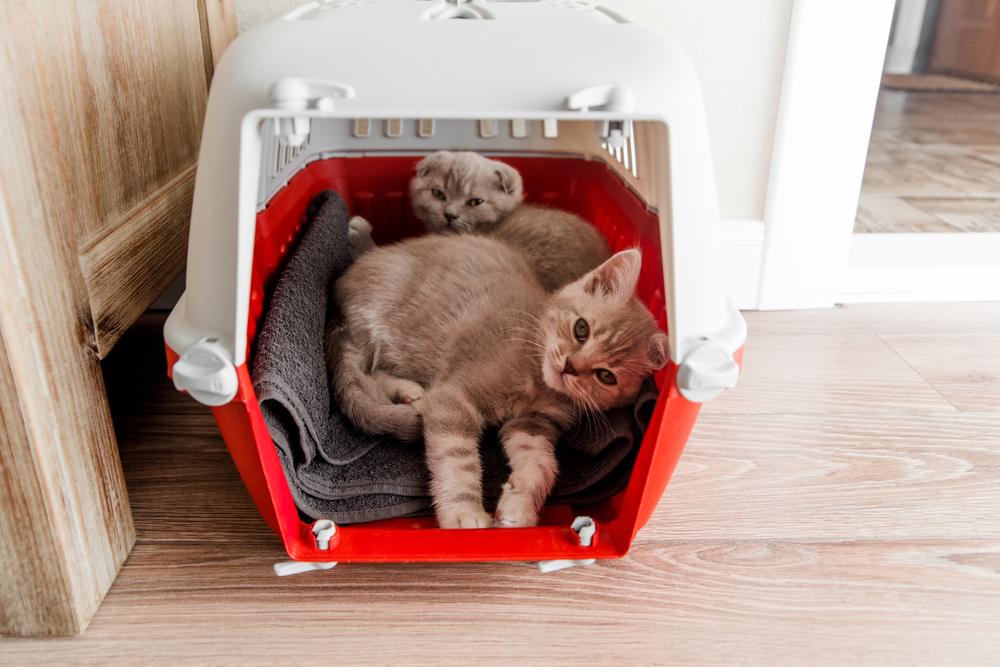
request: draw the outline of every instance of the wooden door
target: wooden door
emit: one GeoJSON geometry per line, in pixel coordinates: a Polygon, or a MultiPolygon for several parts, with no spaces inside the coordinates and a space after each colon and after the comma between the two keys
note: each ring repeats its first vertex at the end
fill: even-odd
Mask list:
{"type": "Polygon", "coordinates": [[[931,53],[930,71],[995,81],[1000,81],[1000,0],[942,0],[940,12],[931,53]]]}
{"type": "Polygon", "coordinates": [[[232,0],[2,0],[0,8],[0,350],[0,634],[73,634],[84,630],[136,539],[99,365],[116,340],[183,267],[195,165],[208,84],[216,59],[235,30],[232,0]]]}

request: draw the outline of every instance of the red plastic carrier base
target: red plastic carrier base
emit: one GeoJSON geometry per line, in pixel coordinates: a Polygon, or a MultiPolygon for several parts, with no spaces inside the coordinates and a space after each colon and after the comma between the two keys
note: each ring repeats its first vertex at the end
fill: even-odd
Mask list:
{"type": "MultiPolygon", "coordinates": [[[[310,525],[300,519],[272,441],[263,420],[246,365],[238,367],[239,391],[230,404],[212,409],[220,430],[245,484],[265,521],[282,539],[290,557],[303,561],[375,562],[414,561],[487,561],[610,558],[623,556],[655,508],[673,472],[701,406],[682,398],[675,387],[676,366],[670,364],[655,377],[660,394],[626,489],[608,501],[588,506],[547,505],[538,527],[514,529],[443,530],[431,518],[401,519],[339,527],[327,550],[318,550],[310,525]],[[575,516],[593,517],[597,530],[591,546],[585,548],[570,527],[575,516]]],[[[374,224],[374,238],[379,245],[423,232],[411,213],[406,193],[418,157],[379,157],[340,157],[314,161],[294,176],[257,217],[247,341],[252,352],[267,297],[285,256],[301,234],[307,205],[320,190],[333,189],[345,198],[353,214],[364,216],[374,224]]],[[[666,330],[658,217],[604,163],[574,158],[502,157],[523,175],[527,200],[573,211],[596,226],[606,237],[614,251],[637,246],[643,250],[643,265],[638,295],[666,330]]],[[[177,359],[176,353],[168,348],[168,369],[177,359]]]]}

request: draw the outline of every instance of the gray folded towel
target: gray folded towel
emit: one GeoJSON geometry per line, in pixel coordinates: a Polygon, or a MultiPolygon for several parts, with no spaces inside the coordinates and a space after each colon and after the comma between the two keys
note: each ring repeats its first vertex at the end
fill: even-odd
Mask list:
{"type": "MultiPolygon", "coordinates": [[[[310,519],[328,518],[343,525],[427,513],[431,507],[422,446],[359,432],[331,403],[323,344],[328,311],[336,305],[328,303],[331,285],[351,264],[347,235],[348,212],[342,199],[332,191],[323,191],[312,201],[306,215],[307,229],[280,276],[269,302],[252,367],[254,389],[298,508],[310,519]]],[[[626,486],[635,452],[656,397],[651,384],[633,408],[607,412],[607,425],[579,427],[560,441],[557,451],[561,470],[552,499],[566,503],[591,503],[610,497],[626,486]]],[[[509,472],[494,431],[486,434],[481,448],[484,471],[484,495],[494,503],[509,472]]]]}

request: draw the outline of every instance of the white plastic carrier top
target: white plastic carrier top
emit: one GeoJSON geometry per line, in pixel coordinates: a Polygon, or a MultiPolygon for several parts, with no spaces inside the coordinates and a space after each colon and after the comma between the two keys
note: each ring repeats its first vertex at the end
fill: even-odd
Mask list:
{"type": "Polygon", "coordinates": [[[206,112],[194,194],[185,292],[165,325],[165,342],[182,357],[174,370],[175,382],[203,402],[221,406],[236,393],[235,367],[246,363],[250,277],[256,213],[307,162],[336,155],[427,153],[443,149],[465,149],[500,155],[573,155],[606,161],[659,217],[672,360],[679,365],[678,385],[689,400],[705,401],[735,383],[738,370],[732,356],[745,342],[745,321],[726,301],[720,253],[718,200],[700,86],[686,55],[666,36],[593,3],[568,0],[473,1],[443,0],[334,0],[326,3],[312,2],[239,36],[228,48],[215,71],[206,112]]]}

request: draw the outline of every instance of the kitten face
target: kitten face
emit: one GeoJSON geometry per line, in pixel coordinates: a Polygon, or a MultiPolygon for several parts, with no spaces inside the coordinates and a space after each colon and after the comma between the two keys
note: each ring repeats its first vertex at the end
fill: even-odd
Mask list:
{"type": "Polygon", "coordinates": [[[642,256],[637,250],[627,250],[616,254],[595,270],[560,290],[542,319],[541,336],[543,346],[542,373],[545,383],[552,389],[571,397],[575,403],[593,410],[604,410],[628,404],[635,399],[645,378],[666,364],[668,337],[658,330],[652,316],[634,297],[642,256]]]}
{"type": "Polygon", "coordinates": [[[523,196],[522,182],[519,173],[509,165],[485,158],[475,153],[440,151],[429,156],[418,164],[416,174],[410,184],[410,199],[415,213],[431,233],[483,233],[495,226],[521,203],[523,196]]]}

